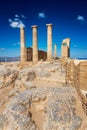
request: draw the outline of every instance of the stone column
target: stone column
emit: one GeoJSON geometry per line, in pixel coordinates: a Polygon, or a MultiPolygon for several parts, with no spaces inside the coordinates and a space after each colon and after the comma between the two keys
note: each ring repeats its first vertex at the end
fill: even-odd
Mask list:
{"type": "Polygon", "coordinates": [[[64,57],[69,58],[70,56],[70,38],[67,38],[63,40],[62,45],[62,57],[64,57]]]}
{"type": "Polygon", "coordinates": [[[26,53],[25,40],[24,27],[21,27],[20,30],[20,44],[21,48],[20,52],[21,50],[20,60],[21,62],[25,62],[26,60],[26,53]]]}
{"type": "Polygon", "coordinates": [[[37,26],[35,25],[30,27],[32,27],[32,33],[33,37],[32,35],[33,39],[32,37],[33,43],[33,62],[37,62],[38,60],[38,46],[37,33],[37,26]]]}
{"type": "Polygon", "coordinates": [[[54,60],[57,56],[57,44],[54,44],[54,60]]]}
{"type": "Polygon", "coordinates": [[[46,24],[47,28],[47,60],[50,61],[52,60],[52,24],[46,24]]]}

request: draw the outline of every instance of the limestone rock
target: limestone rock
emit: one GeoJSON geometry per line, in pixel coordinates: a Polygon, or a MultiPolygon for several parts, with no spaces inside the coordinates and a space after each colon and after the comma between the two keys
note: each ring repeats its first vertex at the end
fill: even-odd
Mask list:
{"type": "Polygon", "coordinates": [[[12,73],[3,80],[4,82],[3,88],[4,87],[6,87],[10,85],[16,80],[18,72],[14,70],[10,72],[12,73]]]}
{"type": "Polygon", "coordinates": [[[76,95],[77,95],[75,90],[72,88],[64,88],[60,89],[56,89],[53,91],[52,92],[49,96],[49,100],[51,101],[48,101],[48,109],[46,111],[48,116],[47,117],[48,123],[46,127],[46,130],[65,130],[63,129],[72,130],[78,130],[76,129],[80,128],[82,121],[81,117],[77,115],[75,111],[76,107],[75,106],[76,102],[77,98],[76,100],[76,95]]]}
{"type": "Polygon", "coordinates": [[[25,105],[25,102],[27,101],[22,102],[20,101],[22,100],[18,101],[20,98],[20,96],[18,96],[19,98],[17,101],[16,98],[13,100],[12,99],[10,103],[4,112],[3,114],[5,117],[6,121],[4,123],[4,129],[2,130],[26,130],[24,129],[29,130],[38,130],[37,127],[31,117],[31,114],[28,110],[28,106],[27,106],[28,104],[25,105]]]}
{"type": "Polygon", "coordinates": [[[9,63],[6,65],[1,65],[0,68],[0,120],[0,130],[83,130],[87,129],[87,118],[82,106],[82,101],[77,92],[77,90],[69,85],[65,84],[64,85],[60,84],[60,83],[55,86],[55,82],[50,82],[49,84],[48,79],[49,78],[55,80],[52,78],[60,79],[64,78],[65,74],[65,72],[64,67],[62,71],[61,72],[61,67],[60,63],[55,61],[56,62],[47,62],[35,64],[34,66],[24,66],[20,69],[19,65],[13,63],[9,63]],[[47,80],[42,80],[46,77],[47,80]],[[40,79],[41,77],[42,81],[37,79],[40,79]],[[44,82],[46,82],[45,84],[44,86],[44,82]]]}
{"type": "Polygon", "coordinates": [[[36,77],[36,73],[31,69],[26,69],[28,68],[25,69],[21,71],[20,71],[18,79],[26,81],[33,81],[36,77]]]}
{"type": "Polygon", "coordinates": [[[2,115],[0,115],[0,130],[4,130],[4,125],[6,120],[4,116],[2,115]]]}
{"type": "Polygon", "coordinates": [[[50,77],[51,74],[46,70],[45,70],[42,68],[38,68],[37,72],[37,76],[41,78],[46,77],[50,77]]]}
{"type": "Polygon", "coordinates": [[[82,117],[79,115],[77,115],[76,110],[77,112],[79,108],[76,108],[76,104],[78,101],[79,105],[80,109],[82,109],[81,103],[78,96],[76,91],[75,88],[69,87],[65,87],[67,88],[43,88],[43,90],[40,88],[33,88],[28,91],[28,90],[25,91],[17,96],[12,100],[10,102],[3,114],[5,116],[6,120],[6,122],[8,122],[7,128],[4,129],[7,130],[9,127],[9,130],[17,130],[15,129],[22,130],[30,130],[31,127],[35,127],[32,129],[36,130],[37,128],[40,130],[65,130],[63,129],[72,130],[81,130],[78,128],[80,128],[82,121],[82,117]],[[43,116],[43,121],[41,117],[37,118],[34,117],[33,113],[37,113],[42,114],[39,116],[43,116]],[[33,119],[32,121],[32,117],[33,115],[33,119]],[[41,127],[40,125],[41,122],[41,127]],[[31,113],[33,114],[30,114],[31,113]]]}
{"type": "Polygon", "coordinates": [[[20,80],[16,80],[15,83],[15,88],[21,88],[22,86],[21,81],[20,80]]]}
{"type": "Polygon", "coordinates": [[[1,81],[0,82],[0,88],[2,88],[4,83],[1,81]]]}
{"type": "Polygon", "coordinates": [[[32,82],[28,81],[29,82],[22,82],[23,86],[27,89],[36,88],[36,87],[32,82]]]}

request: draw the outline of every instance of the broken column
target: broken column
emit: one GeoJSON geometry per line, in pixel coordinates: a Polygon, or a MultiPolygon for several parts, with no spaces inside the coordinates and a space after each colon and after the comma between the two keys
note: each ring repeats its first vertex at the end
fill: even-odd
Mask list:
{"type": "Polygon", "coordinates": [[[57,55],[57,44],[54,44],[54,59],[56,59],[57,55]]]}
{"type": "Polygon", "coordinates": [[[35,25],[30,27],[32,27],[32,31],[33,39],[32,37],[33,43],[33,62],[37,62],[38,60],[38,47],[37,34],[37,26],[35,25]]]}
{"type": "Polygon", "coordinates": [[[26,60],[26,53],[25,40],[24,27],[21,27],[20,30],[20,44],[21,48],[20,52],[21,50],[20,60],[21,62],[25,62],[26,60]]]}
{"type": "Polygon", "coordinates": [[[46,24],[47,28],[47,60],[50,61],[52,60],[52,24],[46,24]]]}
{"type": "Polygon", "coordinates": [[[67,38],[63,40],[62,45],[62,52],[61,56],[67,58],[71,57],[70,56],[70,38],[67,38]]]}

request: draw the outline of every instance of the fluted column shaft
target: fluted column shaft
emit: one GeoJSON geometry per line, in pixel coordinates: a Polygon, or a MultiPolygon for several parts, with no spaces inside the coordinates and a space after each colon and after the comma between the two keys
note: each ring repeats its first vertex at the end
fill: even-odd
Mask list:
{"type": "Polygon", "coordinates": [[[33,39],[32,37],[33,45],[33,62],[37,62],[38,60],[38,44],[37,31],[37,26],[35,25],[30,27],[32,27],[32,33],[33,37],[32,35],[33,39]]]}
{"type": "Polygon", "coordinates": [[[46,24],[47,28],[47,60],[50,61],[52,60],[52,24],[46,24]]]}
{"type": "Polygon", "coordinates": [[[21,50],[21,54],[20,58],[21,62],[25,62],[26,60],[26,53],[25,40],[24,28],[22,26],[20,29],[20,44],[21,48],[20,52],[21,50]]]}
{"type": "Polygon", "coordinates": [[[57,46],[58,45],[54,44],[54,60],[57,56],[57,46]]]}

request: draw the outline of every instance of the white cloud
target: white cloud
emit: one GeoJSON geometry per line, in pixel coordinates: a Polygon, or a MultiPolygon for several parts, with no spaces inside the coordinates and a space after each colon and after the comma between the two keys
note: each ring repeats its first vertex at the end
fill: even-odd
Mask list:
{"type": "Polygon", "coordinates": [[[18,27],[19,23],[15,21],[12,21],[10,24],[11,27],[16,28],[18,27]]]}
{"type": "Polygon", "coordinates": [[[19,21],[18,28],[23,27],[25,27],[24,23],[20,20],[19,21]]]}
{"type": "Polygon", "coordinates": [[[18,18],[14,18],[15,22],[16,21],[20,20],[18,18]]]}
{"type": "Polygon", "coordinates": [[[77,16],[77,20],[81,21],[85,21],[84,17],[79,15],[77,16]]]}
{"type": "Polygon", "coordinates": [[[45,12],[39,12],[38,15],[39,18],[46,18],[45,14],[43,13],[45,12]]]}
{"type": "MultiPolygon", "coordinates": [[[[9,22],[11,27],[16,28],[25,27],[24,23],[22,23],[24,22],[20,20],[18,15],[16,14],[14,19],[12,20],[13,19],[8,19],[9,22]]],[[[23,16],[22,15],[22,17],[23,17],[23,16]]]]}
{"type": "Polygon", "coordinates": [[[23,15],[20,16],[25,19],[26,17],[23,15]]]}
{"type": "Polygon", "coordinates": [[[7,49],[3,48],[0,48],[0,51],[5,51],[7,49]]]}
{"type": "Polygon", "coordinates": [[[12,20],[10,19],[7,20],[10,22],[12,22],[12,20]]]}

